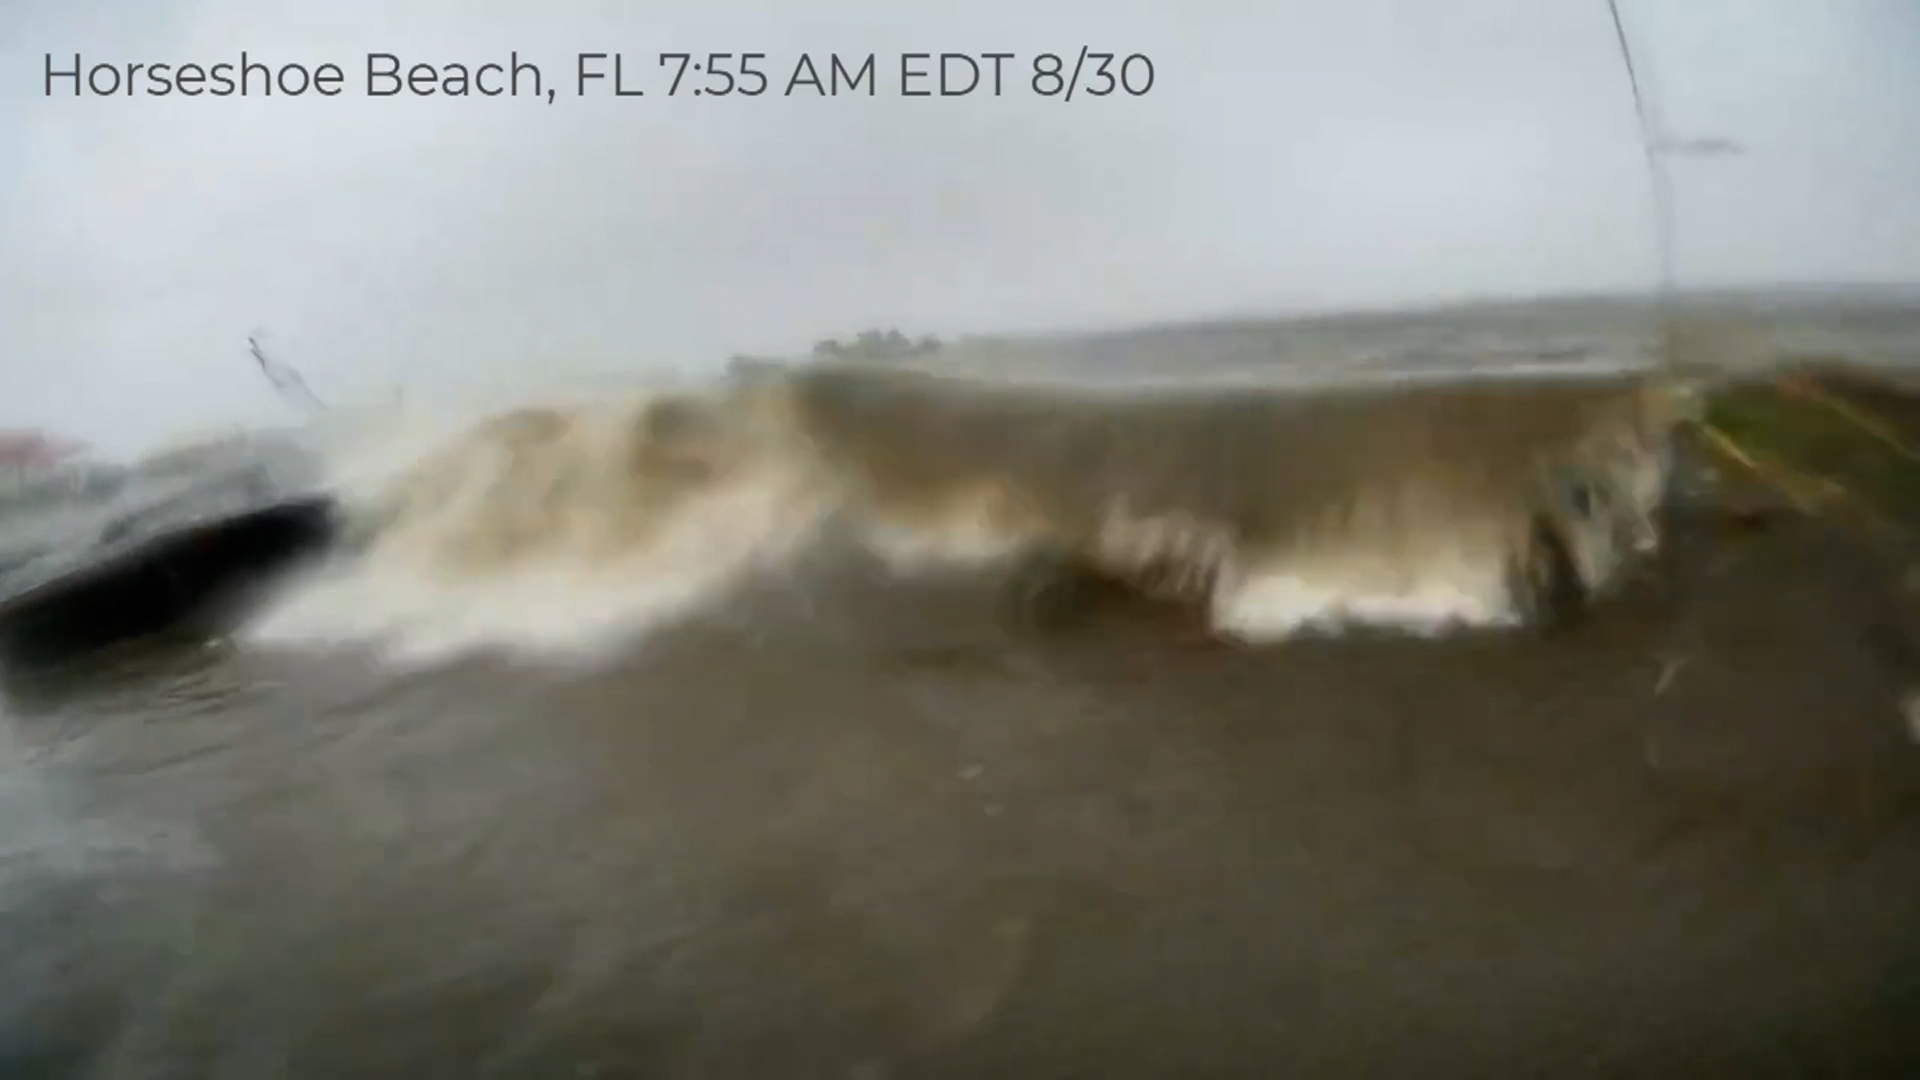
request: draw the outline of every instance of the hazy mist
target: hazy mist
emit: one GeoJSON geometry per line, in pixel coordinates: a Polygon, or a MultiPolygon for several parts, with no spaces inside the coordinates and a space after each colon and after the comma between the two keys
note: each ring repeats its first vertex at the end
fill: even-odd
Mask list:
{"type": "MultiPolygon", "coordinates": [[[[1655,274],[1645,173],[1628,89],[1603,0],[1226,0],[1147,3],[983,0],[942,11],[882,0],[713,0],[644,6],[599,2],[108,0],[86,5],[13,0],[0,20],[0,426],[45,425],[124,452],[191,425],[278,420],[287,411],[249,367],[245,337],[256,330],[324,396],[341,399],[651,367],[698,368],[740,351],[798,352],[820,337],[886,324],[917,334],[1059,328],[1480,295],[1648,288],[1655,274]],[[211,98],[43,95],[45,62],[233,62],[243,48],[267,64],[336,62],[346,74],[340,97],[211,98]],[[365,54],[391,51],[407,62],[504,62],[511,49],[538,65],[557,98],[366,98],[365,54]],[[1143,96],[1040,98],[1029,87],[1034,54],[1080,48],[1150,57],[1154,83],[1143,96]],[[1002,96],[900,97],[900,52],[1011,51],[1002,96]],[[657,53],[764,52],[771,90],[757,98],[668,96],[657,53]],[[781,96],[798,55],[876,56],[877,96],[781,96]],[[574,97],[575,54],[620,51],[646,98],[613,98],[609,79],[574,97]]],[[[1920,7],[1909,0],[1621,0],[1665,125],[1677,135],[1733,138],[1743,155],[1679,163],[1680,276],[1690,284],[1920,280],[1920,7]]]]}

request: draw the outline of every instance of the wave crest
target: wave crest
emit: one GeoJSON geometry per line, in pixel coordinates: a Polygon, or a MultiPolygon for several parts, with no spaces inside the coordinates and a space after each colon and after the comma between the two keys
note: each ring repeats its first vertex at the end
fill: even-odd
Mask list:
{"type": "Polygon", "coordinates": [[[1421,632],[1521,624],[1545,611],[1547,596],[1606,594],[1638,558],[1656,548],[1671,429],[1688,414],[1684,402],[1647,374],[1474,379],[1413,385],[1175,391],[1026,386],[886,367],[836,364],[742,366],[712,381],[589,402],[522,404],[405,445],[402,460],[338,488],[355,540],[348,555],[294,590],[254,630],[269,639],[379,639],[416,658],[486,647],[589,654],[713,606],[750,577],[785,569],[830,526],[902,575],[1044,557],[1204,605],[1218,634],[1251,643],[1366,622],[1421,632]]]}

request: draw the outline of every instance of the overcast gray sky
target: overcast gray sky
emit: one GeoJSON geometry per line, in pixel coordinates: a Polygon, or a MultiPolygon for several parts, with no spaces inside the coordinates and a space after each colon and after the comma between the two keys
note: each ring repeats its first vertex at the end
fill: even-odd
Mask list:
{"type": "MultiPolygon", "coordinates": [[[[416,1],[10,0],[0,20],[0,426],[42,423],[123,452],[190,425],[278,419],[285,411],[247,367],[245,336],[255,328],[325,396],[365,398],[392,386],[511,385],[568,372],[716,363],[734,351],[788,351],[874,323],[939,334],[1072,327],[1468,295],[1641,287],[1654,280],[1645,182],[1629,99],[1603,0],[977,0],[940,11],[896,0],[416,1]],[[331,98],[44,97],[44,62],[232,62],[242,48],[268,63],[339,63],[347,92],[331,98]],[[367,51],[438,63],[503,59],[511,49],[538,64],[558,99],[369,99],[362,91],[367,51]],[[1143,96],[1040,98],[1028,86],[1034,54],[1080,48],[1150,57],[1154,82],[1143,96]],[[1013,51],[1003,96],[901,98],[901,51],[1013,51]],[[658,52],[766,52],[767,95],[719,98],[666,95],[658,52]],[[802,53],[878,54],[879,96],[782,97],[785,76],[802,53]],[[574,97],[574,56],[621,50],[645,98],[574,97]]],[[[1746,156],[1681,166],[1681,275],[1686,281],[1920,281],[1920,7],[1909,0],[1621,0],[1669,127],[1741,140],[1746,156]]]]}

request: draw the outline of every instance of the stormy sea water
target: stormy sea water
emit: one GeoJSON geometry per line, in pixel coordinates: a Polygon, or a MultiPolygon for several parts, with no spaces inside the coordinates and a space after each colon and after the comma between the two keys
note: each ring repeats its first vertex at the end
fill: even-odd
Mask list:
{"type": "MultiPolygon", "coordinates": [[[[739,524],[808,520],[805,482],[737,485],[659,545],[609,548],[603,516],[576,519],[612,475],[576,466],[619,447],[605,413],[569,403],[564,470],[527,477],[511,457],[428,477],[419,543],[371,542],[290,586],[229,636],[146,643],[59,669],[9,672],[0,706],[0,1074],[9,1077],[423,1077],[1904,1076],[1920,1065],[1920,775],[1907,705],[1920,676],[1903,560],[1832,526],[1792,516],[1745,528],[1677,513],[1655,565],[1583,617],[1543,632],[1343,632],[1252,647],[1219,640],[1192,609],[1120,589],[1012,587],[998,562],[947,558],[947,573],[906,575],[885,560],[739,524]],[[477,548],[468,477],[544,491],[530,519],[508,504],[477,548]],[[716,578],[660,570],[727,566],[716,578]]],[[[1648,356],[1644,308],[1559,302],[1287,324],[1248,323],[1040,341],[968,343],[924,361],[1005,379],[1201,384],[1631,368],[1648,356]]],[[[1787,351],[1893,366],[1920,363],[1920,305],[1811,294],[1741,309],[1787,351]]],[[[324,440],[325,482],[352,496],[460,447],[471,413],[371,416],[324,440]]],[[[13,493],[0,524],[16,567],[130,490],[171,480],[134,471],[13,493]]],[[[200,483],[269,450],[246,444],[180,468],[200,483]]]]}

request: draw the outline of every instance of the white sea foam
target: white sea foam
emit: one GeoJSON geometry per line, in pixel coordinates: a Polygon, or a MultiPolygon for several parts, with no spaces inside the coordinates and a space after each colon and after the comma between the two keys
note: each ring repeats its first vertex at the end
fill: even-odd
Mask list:
{"type": "Polygon", "coordinates": [[[502,412],[387,415],[334,445],[330,484],[358,541],[347,552],[299,578],[247,630],[248,639],[264,643],[376,643],[400,664],[430,663],[488,647],[585,660],[710,605],[755,571],[777,567],[812,533],[831,504],[806,489],[805,470],[772,454],[703,462],[716,471],[697,479],[655,475],[634,458],[654,436],[636,426],[658,403],[705,402],[699,391],[656,388],[611,401],[556,398],[502,412]],[[501,419],[532,411],[557,422],[551,437],[521,446],[495,428],[501,419]]]}
{"type": "Polygon", "coordinates": [[[589,660],[710,609],[751,578],[793,572],[796,556],[837,525],[902,575],[1052,554],[1203,604],[1222,636],[1259,643],[1366,622],[1422,633],[1523,622],[1539,520],[1549,520],[1582,587],[1601,592],[1619,572],[1662,493],[1661,453],[1669,420],[1641,375],[1346,390],[1230,390],[1081,394],[1064,387],[1016,386],[856,367],[741,370],[723,378],[491,408],[391,409],[333,431],[328,470],[354,537],[340,556],[295,581],[246,631],[252,641],[282,645],[374,644],[398,663],[429,663],[485,648],[589,660]]]}

